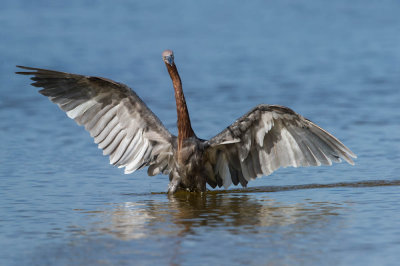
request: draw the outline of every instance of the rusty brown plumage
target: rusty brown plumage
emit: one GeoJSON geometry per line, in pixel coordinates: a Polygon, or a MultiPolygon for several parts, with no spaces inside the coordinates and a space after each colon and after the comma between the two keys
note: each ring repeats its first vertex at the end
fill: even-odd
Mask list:
{"type": "Polygon", "coordinates": [[[173,55],[171,50],[170,54],[163,55],[164,61],[172,81],[175,93],[176,106],[177,110],[177,115],[178,137],[178,155],[182,148],[183,141],[188,138],[195,136],[195,134],[191,126],[191,124],[187,106],[182,88],[182,83],[176,66],[173,60],[173,55]],[[169,57],[172,57],[170,60],[169,57]]]}

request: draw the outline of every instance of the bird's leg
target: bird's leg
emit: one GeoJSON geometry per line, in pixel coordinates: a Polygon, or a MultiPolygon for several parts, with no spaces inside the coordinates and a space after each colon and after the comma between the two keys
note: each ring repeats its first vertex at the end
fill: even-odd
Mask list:
{"type": "Polygon", "coordinates": [[[170,182],[168,186],[168,193],[171,194],[175,193],[177,189],[178,189],[181,182],[181,179],[177,173],[171,173],[172,176],[170,176],[170,182]]]}

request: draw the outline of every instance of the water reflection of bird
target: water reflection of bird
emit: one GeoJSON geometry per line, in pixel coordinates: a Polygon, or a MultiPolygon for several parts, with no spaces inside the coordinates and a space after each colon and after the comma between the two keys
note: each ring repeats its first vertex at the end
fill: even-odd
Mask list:
{"type": "Polygon", "coordinates": [[[305,202],[289,204],[278,202],[271,198],[238,193],[227,194],[223,193],[209,193],[201,195],[197,193],[177,193],[169,196],[168,201],[161,200],[147,200],[143,202],[128,202],[116,205],[111,209],[104,210],[99,217],[106,220],[96,221],[97,230],[124,240],[147,238],[153,236],[181,236],[189,234],[195,234],[198,228],[221,228],[228,229],[232,233],[239,233],[243,231],[247,233],[263,231],[274,231],[283,226],[285,231],[289,230],[286,226],[293,225],[289,231],[306,227],[311,223],[320,223],[330,217],[336,216],[342,207],[339,203],[319,202],[305,202]]]}
{"type": "Polygon", "coordinates": [[[106,155],[110,155],[110,163],[125,168],[125,173],[129,173],[148,165],[148,175],[169,174],[170,180],[168,191],[172,193],[179,189],[186,189],[192,191],[205,191],[207,182],[212,188],[240,184],[245,187],[250,180],[263,175],[268,175],[280,167],[288,167],[330,165],[343,159],[353,165],[352,157],[356,157],[349,149],[333,136],[310,121],[286,107],[275,105],[258,105],[210,140],[204,140],[197,137],[192,129],[179,74],[175,64],[173,52],[167,49],[162,56],[174,86],[178,120],[178,137],[171,134],[156,116],[132,90],[123,84],[105,78],[79,75],[28,67],[18,66],[29,71],[16,73],[27,75],[34,75],[32,86],[43,87],[40,93],[48,97],[80,125],[83,125],[106,155]]]}

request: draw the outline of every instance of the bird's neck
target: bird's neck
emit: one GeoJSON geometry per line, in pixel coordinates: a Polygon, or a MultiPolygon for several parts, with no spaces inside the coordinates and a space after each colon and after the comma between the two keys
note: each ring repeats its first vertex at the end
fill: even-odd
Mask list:
{"type": "Polygon", "coordinates": [[[195,134],[192,128],[188,111],[184,95],[183,93],[181,80],[176,66],[174,63],[172,66],[166,64],[169,73],[173,83],[175,94],[177,112],[178,140],[178,150],[181,150],[182,144],[185,139],[195,136],[195,134]]]}

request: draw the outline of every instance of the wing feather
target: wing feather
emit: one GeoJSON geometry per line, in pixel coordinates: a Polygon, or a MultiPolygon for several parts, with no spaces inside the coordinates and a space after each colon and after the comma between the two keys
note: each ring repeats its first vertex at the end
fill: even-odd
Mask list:
{"type": "Polygon", "coordinates": [[[350,164],[354,164],[352,158],[356,158],[355,154],[336,138],[328,132],[286,107],[274,105],[259,105],[239,119],[219,134],[207,142],[206,155],[206,163],[212,166],[214,171],[208,174],[207,181],[213,188],[217,184],[226,187],[232,184],[246,186],[247,182],[263,175],[269,175],[279,168],[291,166],[295,167],[306,166],[332,165],[332,162],[339,162],[343,159],[350,164]],[[214,181],[212,175],[223,176],[223,183],[214,181]],[[228,175],[231,180],[226,182],[228,175]]]}
{"type": "Polygon", "coordinates": [[[146,165],[152,167],[148,174],[169,173],[173,146],[176,137],[169,133],[158,118],[132,90],[124,85],[105,78],[86,76],[36,68],[19,66],[18,67],[28,71],[17,72],[17,74],[32,75],[33,86],[43,88],[39,92],[48,98],[66,112],[67,116],[76,121],[78,125],[83,125],[93,138],[98,147],[103,150],[103,154],[110,156],[110,163],[125,168],[125,173],[130,173],[146,165]]]}

